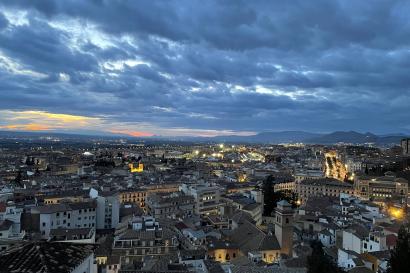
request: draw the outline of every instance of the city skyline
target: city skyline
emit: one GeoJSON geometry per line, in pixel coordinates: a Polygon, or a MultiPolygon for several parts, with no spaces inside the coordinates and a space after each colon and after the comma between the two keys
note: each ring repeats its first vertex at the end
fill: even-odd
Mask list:
{"type": "Polygon", "coordinates": [[[376,1],[372,3],[352,1],[261,1],[256,3],[248,1],[172,1],[163,2],[149,1],[119,2],[115,1],[1,1],[0,6],[0,130],[51,132],[118,134],[138,137],[163,136],[220,136],[233,135],[248,136],[267,131],[302,131],[326,133],[336,131],[372,132],[377,134],[410,133],[408,107],[410,100],[408,65],[410,59],[408,17],[410,4],[405,1],[376,1]]]}

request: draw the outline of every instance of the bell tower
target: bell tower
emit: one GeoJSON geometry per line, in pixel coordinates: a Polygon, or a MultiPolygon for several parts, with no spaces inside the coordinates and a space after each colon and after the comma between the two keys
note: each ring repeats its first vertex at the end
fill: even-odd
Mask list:
{"type": "Polygon", "coordinates": [[[275,235],[281,247],[281,253],[292,257],[293,239],[293,210],[290,204],[286,200],[282,200],[277,203],[277,207],[275,213],[275,235]]]}

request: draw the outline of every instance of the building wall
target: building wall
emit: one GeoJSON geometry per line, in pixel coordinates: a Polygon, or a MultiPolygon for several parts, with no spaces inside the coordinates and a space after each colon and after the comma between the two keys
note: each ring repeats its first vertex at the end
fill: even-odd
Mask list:
{"type": "Polygon", "coordinates": [[[228,262],[240,256],[241,255],[242,256],[239,249],[215,249],[213,250],[208,250],[208,256],[215,260],[216,261],[222,263],[228,262]]]}
{"type": "Polygon", "coordinates": [[[301,200],[305,200],[307,198],[311,196],[332,196],[337,197],[341,194],[339,193],[344,193],[353,195],[354,191],[353,187],[347,184],[343,186],[325,185],[326,184],[321,185],[317,184],[316,185],[310,184],[303,184],[303,182],[299,183],[297,183],[297,187],[296,185],[298,196],[301,200]]]}
{"type": "Polygon", "coordinates": [[[354,194],[358,197],[366,200],[371,198],[377,200],[383,200],[386,198],[405,198],[408,194],[408,183],[403,183],[391,181],[379,181],[368,179],[361,179],[359,178],[355,180],[354,186],[354,190],[355,188],[354,194]]]}
{"type": "Polygon", "coordinates": [[[347,231],[343,231],[343,239],[342,243],[343,249],[350,250],[354,251],[360,254],[361,252],[362,254],[362,240],[356,236],[352,233],[347,231]]]}
{"type": "Polygon", "coordinates": [[[403,154],[405,155],[409,155],[410,153],[410,140],[409,138],[407,139],[403,139],[401,142],[401,146],[403,150],[403,154]]]}
{"type": "Polygon", "coordinates": [[[96,273],[97,271],[97,267],[95,263],[94,265],[94,256],[93,254],[89,256],[83,261],[83,262],[72,271],[72,273],[96,273]]]}
{"type": "Polygon", "coordinates": [[[284,190],[294,191],[296,189],[296,185],[294,181],[290,182],[278,183],[274,185],[274,190],[275,192],[280,191],[286,191],[284,190]]]}
{"type": "Polygon", "coordinates": [[[120,202],[117,194],[113,196],[99,196],[95,199],[97,199],[97,229],[109,229],[114,228],[118,225],[119,221],[119,216],[120,202]]]}
{"type": "Polygon", "coordinates": [[[133,203],[138,205],[139,207],[144,208],[145,208],[145,204],[147,193],[145,190],[139,190],[135,191],[128,191],[119,193],[119,199],[121,204],[128,203],[133,203]]]}
{"type": "Polygon", "coordinates": [[[80,210],[70,210],[62,212],[46,213],[41,213],[39,219],[40,217],[39,227],[41,234],[42,238],[48,239],[50,235],[50,229],[65,228],[69,229],[89,227],[94,228],[96,227],[96,212],[95,208],[87,208],[85,212],[83,208],[80,214],[80,210]]]}
{"type": "Polygon", "coordinates": [[[11,227],[12,228],[10,225],[9,229],[4,230],[0,230],[0,239],[8,239],[10,235],[11,231],[11,227]]]}
{"type": "Polygon", "coordinates": [[[280,254],[281,254],[279,250],[266,250],[268,251],[263,251],[261,252],[262,256],[262,261],[263,261],[267,263],[272,263],[277,262],[280,258],[280,254]]]}
{"type": "Polygon", "coordinates": [[[44,204],[57,204],[61,203],[62,200],[67,200],[71,202],[83,202],[84,200],[85,199],[81,196],[69,196],[65,197],[44,197],[44,204]]]}
{"type": "Polygon", "coordinates": [[[195,213],[199,215],[203,215],[218,214],[219,212],[220,201],[221,189],[218,187],[209,185],[197,184],[198,185],[181,184],[180,189],[184,194],[189,195],[194,197],[195,201],[195,213]]]}

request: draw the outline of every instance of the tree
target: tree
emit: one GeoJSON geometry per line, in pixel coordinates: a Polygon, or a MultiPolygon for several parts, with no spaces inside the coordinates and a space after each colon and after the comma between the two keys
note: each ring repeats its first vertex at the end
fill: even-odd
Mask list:
{"type": "Polygon", "coordinates": [[[284,191],[279,191],[275,192],[274,189],[274,184],[275,178],[271,175],[270,174],[264,181],[262,190],[264,195],[264,212],[263,214],[267,216],[271,216],[276,206],[277,202],[282,201],[280,200],[285,200],[292,205],[292,209],[297,207],[297,194],[291,191],[286,190],[284,191]]]}
{"type": "Polygon", "coordinates": [[[270,216],[276,204],[275,202],[274,195],[274,185],[273,183],[275,179],[272,175],[270,175],[264,181],[262,190],[264,195],[264,215],[270,216]]]}
{"type": "Polygon", "coordinates": [[[22,180],[22,174],[21,170],[19,170],[14,180],[14,184],[18,186],[19,187],[23,187],[22,180]]]}
{"type": "Polygon", "coordinates": [[[308,269],[307,273],[335,273],[344,272],[326,256],[323,250],[323,246],[321,242],[319,241],[313,241],[311,244],[312,251],[311,255],[307,257],[307,267],[308,269]]]}
{"type": "Polygon", "coordinates": [[[398,238],[397,243],[395,247],[391,252],[387,273],[404,273],[409,272],[410,266],[410,224],[401,226],[398,234],[398,238]]]}

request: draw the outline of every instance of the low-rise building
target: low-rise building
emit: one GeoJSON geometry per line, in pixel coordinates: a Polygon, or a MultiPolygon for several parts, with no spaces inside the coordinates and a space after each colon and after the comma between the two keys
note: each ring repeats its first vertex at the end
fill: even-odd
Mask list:
{"type": "Polygon", "coordinates": [[[341,193],[350,194],[354,193],[353,185],[349,183],[345,182],[332,178],[326,178],[322,179],[304,180],[296,184],[296,188],[299,199],[304,200],[311,196],[331,196],[338,197],[341,193]]]}
{"type": "Polygon", "coordinates": [[[147,197],[146,204],[147,208],[147,212],[151,215],[156,218],[175,217],[189,217],[194,215],[195,209],[195,200],[192,196],[184,195],[180,193],[162,194],[151,194],[147,197]]]}
{"type": "Polygon", "coordinates": [[[115,236],[112,250],[112,254],[120,257],[121,265],[128,264],[138,261],[142,261],[145,256],[161,256],[176,253],[178,245],[178,241],[174,232],[170,229],[166,227],[161,227],[157,221],[152,217],[138,217],[129,222],[128,228],[115,236]]]}
{"type": "Polygon", "coordinates": [[[121,204],[128,203],[132,203],[136,204],[141,208],[145,208],[145,202],[147,194],[147,191],[144,189],[136,190],[132,189],[129,190],[123,191],[119,193],[119,200],[121,204]]]}

